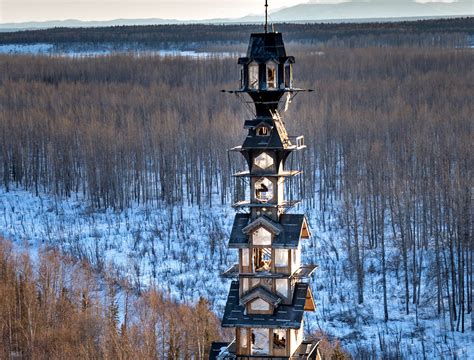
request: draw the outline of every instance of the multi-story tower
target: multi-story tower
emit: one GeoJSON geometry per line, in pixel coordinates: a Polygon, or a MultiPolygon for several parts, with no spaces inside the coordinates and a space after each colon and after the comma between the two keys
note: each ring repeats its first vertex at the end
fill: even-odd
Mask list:
{"type": "Polygon", "coordinates": [[[284,103],[284,95],[290,96],[302,89],[293,88],[292,69],[294,58],[287,56],[281,33],[266,32],[251,34],[246,57],[239,58],[241,69],[241,88],[235,92],[248,94],[255,105],[256,118],[245,121],[244,129],[248,129],[248,134],[242,146],[230,149],[242,153],[248,165],[248,170],[237,173],[233,176],[249,178],[251,198],[237,202],[234,207],[240,211],[236,214],[228,246],[239,250],[239,262],[226,271],[222,276],[233,278],[221,326],[235,328],[235,340],[230,344],[214,342],[210,358],[254,358],[317,359],[317,343],[303,341],[303,311],[314,311],[315,307],[310,286],[304,279],[309,279],[316,266],[301,264],[301,240],[311,237],[306,217],[302,214],[291,214],[287,211],[299,202],[285,199],[285,179],[300,174],[300,170],[286,168],[287,161],[293,152],[304,149],[303,136],[289,137],[278,110],[284,103]]]}

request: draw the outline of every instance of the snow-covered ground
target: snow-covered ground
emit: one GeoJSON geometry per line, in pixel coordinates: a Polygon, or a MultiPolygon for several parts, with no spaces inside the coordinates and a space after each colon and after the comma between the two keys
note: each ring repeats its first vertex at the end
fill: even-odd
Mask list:
{"type": "MultiPolygon", "coordinates": [[[[222,314],[230,282],[220,278],[218,274],[236,261],[236,251],[226,248],[234,214],[230,206],[200,207],[171,207],[163,205],[136,206],[119,213],[111,211],[95,212],[88,208],[79,196],[73,199],[57,199],[44,194],[37,197],[26,191],[14,190],[7,193],[0,189],[0,234],[28,248],[33,256],[40,247],[56,247],[77,257],[86,257],[99,268],[111,263],[122,273],[128,275],[135,285],[145,287],[153,281],[164,291],[182,302],[193,302],[200,296],[207,297],[216,313],[222,314]]],[[[420,359],[424,358],[437,359],[471,359],[474,352],[474,332],[468,327],[465,333],[449,332],[449,319],[437,316],[431,303],[420,304],[418,309],[411,305],[411,315],[405,315],[401,290],[402,274],[397,272],[394,263],[399,255],[395,249],[388,250],[388,287],[390,320],[386,325],[383,320],[383,305],[379,250],[366,249],[365,304],[358,305],[355,276],[350,270],[341,229],[337,229],[336,220],[330,230],[324,231],[318,226],[318,212],[308,208],[313,237],[304,243],[303,262],[319,264],[312,284],[317,310],[306,318],[307,333],[322,330],[330,336],[339,338],[344,346],[354,354],[361,354],[361,348],[382,358],[381,346],[398,350],[398,358],[420,359]]],[[[421,291],[431,292],[427,276],[421,291]]]]}
{"type": "Polygon", "coordinates": [[[52,51],[54,46],[52,44],[42,43],[37,43],[33,44],[0,44],[0,54],[48,54],[52,51]]]}
{"type": "Polygon", "coordinates": [[[226,57],[238,57],[242,54],[233,52],[216,52],[191,50],[173,49],[159,49],[155,50],[143,48],[132,45],[124,45],[118,48],[114,45],[108,44],[89,46],[82,44],[71,46],[58,47],[53,44],[43,43],[35,44],[0,44],[0,54],[13,54],[58,56],[77,57],[88,57],[105,56],[115,54],[130,54],[136,56],[160,56],[164,57],[169,56],[179,56],[193,58],[226,57]]]}

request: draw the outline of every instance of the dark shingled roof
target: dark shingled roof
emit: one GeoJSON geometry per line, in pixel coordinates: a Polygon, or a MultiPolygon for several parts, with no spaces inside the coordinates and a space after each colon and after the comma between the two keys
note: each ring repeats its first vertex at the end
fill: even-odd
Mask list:
{"type": "Polygon", "coordinates": [[[241,230],[249,224],[250,214],[236,213],[230,237],[229,244],[230,247],[242,247],[248,244],[248,236],[241,230]]]}
{"type": "Polygon", "coordinates": [[[268,33],[251,33],[249,45],[247,52],[247,57],[252,58],[260,57],[269,58],[286,57],[286,52],[285,47],[283,41],[282,33],[270,32],[268,33]]]}
{"type": "Polygon", "coordinates": [[[280,217],[280,224],[283,226],[284,230],[279,236],[275,237],[273,242],[272,247],[277,248],[297,248],[299,243],[301,233],[305,219],[305,216],[302,214],[282,214],[280,217]]]}
{"type": "Polygon", "coordinates": [[[249,134],[244,141],[242,148],[245,149],[285,149],[283,142],[277,130],[274,127],[270,132],[270,136],[259,136],[255,135],[255,136],[249,134]]]}
{"type": "MultiPolygon", "coordinates": [[[[275,236],[272,245],[273,248],[297,248],[299,244],[300,236],[305,220],[305,216],[302,214],[281,214],[279,224],[282,226],[283,230],[279,235],[275,236]]],[[[229,247],[234,248],[238,248],[247,247],[249,244],[249,236],[243,233],[243,229],[249,224],[250,218],[250,214],[236,214],[229,242],[229,247]]]]}
{"type": "Polygon", "coordinates": [[[239,281],[232,281],[222,322],[222,327],[230,327],[277,328],[282,328],[299,329],[303,318],[305,302],[309,284],[305,283],[297,283],[294,290],[293,303],[290,305],[280,304],[273,314],[246,314],[245,310],[245,306],[240,305],[239,294],[239,281]]]}

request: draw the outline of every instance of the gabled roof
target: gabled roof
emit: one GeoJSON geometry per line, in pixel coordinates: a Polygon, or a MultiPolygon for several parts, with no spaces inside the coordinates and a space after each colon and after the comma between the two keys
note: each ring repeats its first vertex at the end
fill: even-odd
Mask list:
{"type": "Polygon", "coordinates": [[[242,230],[245,234],[250,235],[254,230],[263,226],[264,227],[275,235],[279,234],[283,231],[283,227],[279,224],[273,221],[266,216],[261,216],[243,228],[242,230]]]}
{"type": "Polygon", "coordinates": [[[240,299],[240,305],[244,306],[248,303],[258,298],[260,298],[274,307],[278,306],[282,299],[280,296],[270,291],[264,287],[260,285],[252,289],[243,295],[240,299]]]}
{"type": "Polygon", "coordinates": [[[239,281],[232,281],[222,321],[222,327],[233,327],[276,328],[299,329],[302,323],[307,292],[309,287],[308,283],[296,283],[292,304],[280,304],[272,314],[248,314],[245,310],[245,306],[240,305],[239,292],[239,281]]]}
{"type": "Polygon", "coordinates": [[[273,123],[273,119],[270,117],[263,118],[261,117],[256,119],[250,120],[245,120],[244,125],[244,129],[253,129],[263,125],[269,127],[271,130],[274,126],[273,123]]]}
{"type": "MultiPolygon", "coordinates": [[[[282,231],[273,238],[272,247],[277,248],[298,248],[300,239],[301,238],[305,239],[310,237],[309,227],[305,216],[301,214],[281,214],[279,223],[273,222],[273,224],[277,224],[281,227],[282,231]]],[[[249,243],[249,237],[243,230],[250,225],[250,214],[236,214],[229,242],[229,247],[234,248],[239,248],[248,247],[249,243]]]]}

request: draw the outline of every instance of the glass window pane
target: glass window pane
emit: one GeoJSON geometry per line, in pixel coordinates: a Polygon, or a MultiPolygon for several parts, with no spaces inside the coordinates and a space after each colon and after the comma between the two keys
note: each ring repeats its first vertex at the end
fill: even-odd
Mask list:
{"type": "Polygon", "coordinates": [[[287,63],[286,65],[285,63],[285,88],[291,88],[292,86],[292,69],[291,64],[287,63]]]}
{"type": "Polygon", "coordinates": [[[249,289],[249,279],[247,278],[243,278],[242,281],[242,289],[243,293],[247,292],[249,289]]]}
{"type": "Polygon", "coordinates": [[[284,249],[275,249],[275,266],[280,267],[284,267],[288,266],[288,250],[284,249]]]}
{"type": "Polygon", "coordinates": [[[267,178],[260,178],[255,184],[255,196],[258,201],[263,202],[267,202],[273,199],[273,183],[267,178]]]}
{"type": "Polygon", "coordinates": [[[277,86],[277,75],[276,64],[274,63],[270,63],[268,64],[267,65],[267,88],[270,89],[275,89],[277,86]]]}
{"type": "Polygon", "coordinates": [[[248,248],[244,248],[243,250],[242,248],[242,266],[245,266],[243,267],[249,266],[249,250],[248,248]]]}
{"type": "Polygon", "coordinates": [[[276,279],[275,281],[276,289],[277,293],[286,298],[288,298],[288,280],[286,279],[276,279]]]}
{"type": "Polygon", "coordinates": [[[266,169],[274,164],[273,158],[267,154],[268,153],[263,152],[255,158],[254,162],[255,164],[256,165],[262,169],[266,169]]]}
{"type": "Polygon", "coordinates": [[[275,329],[273,332],[273,348],[276,349],[285,349],[286,345],[286,330],[282,329],[275,329]]]}
{"type": "Polygon", "coordinates": [[[260,227],[253,232],[253,244],[256,245],[271,245],[271,233],[263,227],[260,227]]]}
{"type": "Polygon", "coordinates": [[[259,81],[259,68],[257,63],[250,63],[248,67],[248,79],[249,83],[248,87],[251,89],[258,89],[259,81]]]}
{"type": "Polygon", "coordinates": [[[251,310],[262,311],[266,311],[270,310],[270,304],[265,301],[262,299],[258,298],[250,303],[250,306],[251,310]]]}
{"type": "Polygon", "coordinates": [[[269,248],[264,248],[262,249],[254,249],[254,258],[253,256],[254,264],[254,271],[257,272],[270,271],[271,269],[271,249],[269,248]]]}
{"type": "Polygon", "coordinates": [[[242,328],[240,330],[240,343],[242,348],[247,348],[248,344],[247,335],[248,334],[247,329],[243,328],[242,328]]]}
{"type": "Polygon", "coordinates": [[[252,354],[268,354],[269,352],[269,329],[265,329],[261,328],[263,329],[252,329],[252,354]]]}

